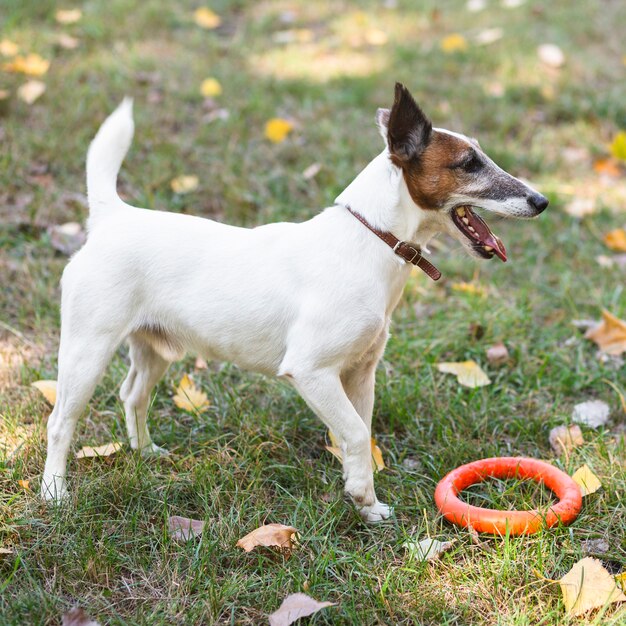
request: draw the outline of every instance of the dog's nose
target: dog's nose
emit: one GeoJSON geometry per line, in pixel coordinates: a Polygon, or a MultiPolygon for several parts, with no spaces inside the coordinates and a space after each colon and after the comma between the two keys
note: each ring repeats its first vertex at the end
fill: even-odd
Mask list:
{"type": "Polygon", "coordinates": [[[531,194],[527,198],[528,203],[536,210],[537,214],[541,213],[548,207],[549,201],[546,197],[536,191],[531,194]]]}

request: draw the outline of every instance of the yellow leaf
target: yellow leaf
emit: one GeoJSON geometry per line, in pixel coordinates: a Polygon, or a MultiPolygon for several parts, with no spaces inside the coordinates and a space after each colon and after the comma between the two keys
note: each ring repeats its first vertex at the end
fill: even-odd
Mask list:
{"type": "Polygon", "coordinates": [[[616,317],[604,309],[602,313],[602,321],[596,326],[588,330],[585,334],[585,338],[591,339],[599,346],[600,350],[610,355],[619,356],[626,351],[626,322],[616,317]]]}
{"type": "Polygon", "coordinates": [[[573,480],[580,486],[583,497],[584,496],[594,493],[602,486],[602,484],[596,475],[590,469],[586,463],[583,466],[576,470],[572,477],[573,480]]]}
{"type": "Polygon", "coordinates": [[[51,62],[36,54],[32,53],[25,56],[17,56],[10,62],[4,64],[3,69],[6,71],[16,73],[23,73],[32,76],[43,76],[48,70],[51,62]]]}
{"type": "Polygon", "coordinates": [[[45,91],[47,86],[42,81],[36,80],[29,80],[18,88],[17,92],[17,96],[22,100],[31,106],[45,91]]]}
{"type": "Polygon", "coordinates": [[[593,167],[594,171],[599,174],[614,178],[620,176],[621,174],[620,168],[618,166],[612,159],[606,158],[602,158],[604,159],[599,159],[594,162],[593,167]]]}
{"type": "Polygon", "coordinates": [[[65,25],[73,24],[77,22],[81,19],[82,15],[82,11],[79,9],[70,9],[66,10],[58,10],[55,15],[55,18],[58,23],[65,25]]]}
{"type": "Polygon", "coordinates": [[[626,572],[623,572],[615,576],[615,580],[619,583],[623,590],[626,590],[626,572]]]}
{"type": "Polygon", "coordinates": [[[53,407],[56,401],[57,385],[57,380],[41,380],[34,382],[30,385],[37,388],[47,401],[49,402],[53,407]]]}
{"type": "Polygon", "coordinates": [[[19,51],[19,46],[15,43],[7,39],[0,40],[0,54],[7,57],[11,57],[16,55],[19,51]]]}
{"type": "MultiPolygon", "coordinates": [[[[372,436],[371,441],[371,450],[372,466],[373,470],[377,472],[382,470],[386,467],[383,459],[382,452],[375,439],[372,436]]],[[[325,446],[325,449],[335,456],[342,464],[343,461],[342,451],[339,442],[333,433],[329,429],[328,434],[331,444],[330,446],[325,446]]]]}
{"type": "Polygon", "coordinates": [[[114,454],[123,447],[123,443],[115,442],[110,443],[95,447],[86,446],[82,448],[76,454],[76,459],[102,457],[107,457],[114,454]]]}
{"type": "Polygon", "coordinates": [[[483,297],[487,294],[485,287],[478,285],[474,283],[464,282],[452,282],[452,290],[464,293],[466,293],[483,297]]]}
{"type": "Polygon", "coordinates": [[[205,7],[202,7],[197,9],[194,13],[194,20],[196,24],[203,28],[208,29],[214,29],[220,26],[221,22],[220,16],[210,9],[205,7]]]}
{"type": "Polygon", "coordinates": [[[30,491],[30,487],[29,485],[30,481],[28,480],[18,480],[18,485],[26,491],[30,491]]]}
{"type": "Polygon", "coordinates": [[[200,90],[203,96],[209,98],[218,96],[222,94],[222,87],[218,80],[214,78],[206,78],[201,84],[200,90]]]}
{"type": "Polygon", "coordinates": [[[436,366],[440,372],[453,374],[457,376],[457,380],[461,385],[472,388],[488,385],[492,382],[486,374],[474,360],[468,360],[463,362],[458,362],[438,363],[436,366]]]}
{"type": "Polygon", "coordinates": [[[604,244],[612,250],[622,252],[626,252],[626,232],[623,228],[619,228],[611,231],[605,234],[603,238],[604,244]]]}
{"type": "Polygon", "coordinates": [[[616,158],[622,161],[626,161],[626,131],[619,131],[615,137],[610,147],[611,154],[616,158]]]}
{"type": "Polygon", "coordinates": [[[569,572],[558,581],[560,585],[566,610],[571,616],[579,616],[595,608],[602,607],[611,603],[626,601],[626,597],[617,586],[615,580],[603,566],[599,560],[590,557],[586,557],[576,563],[569,572]]]}
{"type": "Polygon", "coordinates": [[[171,180],[170,185],[172,190],[176,193],[181,195],[193,192],[197,189],[199,182],[198,176],[193,175],[181,175],[171,180]]]}
{"type": "Polygon", "coordinates": [[[190,412],[201,412],[207,409],[210,405],[207,395],[196,387],[189,376],[185,374],[176,390],[177,392],[173,399],[177,407],[190,412]]]}
{"type": "Polygon", "coordinates": [[[447,53],[452,53],[458,51],[465,51],[468,47],[466,38],[462,35],[457,33],[453,33],[443,38],[440,43],[440,46],[443,51],[447,53]]]}
{"type": "Polygon", "coordinates": [[[279,118],[273,118],[268,121],[265,126],[265,134],[266,138],[275,143],[279,143],[285,140],[286,136],[293,130],[293,124],[287,120],[279,118]]]}
{"type": "Polygon", "coordinates": [[[256,529],[237,541],[237,546],[248,552],[259,546],[278,548],[282,551],[291,552],[295,544],[297,529],[291,526],[287,526],[282,524],[272,523],[260,527],[256,529]]]}

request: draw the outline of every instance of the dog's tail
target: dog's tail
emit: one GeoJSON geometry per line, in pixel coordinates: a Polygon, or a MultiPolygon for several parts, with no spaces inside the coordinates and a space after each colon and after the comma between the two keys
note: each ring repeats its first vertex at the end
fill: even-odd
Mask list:
{"type": "Polygon", "coordinates": [[[104,214],[116,209],[126,206],[117,193],[116,185],[118,172],[131,143],[134,131],[134,124],[132,116],[132,99],[127,97],[103,123],[98,131],[89,148],[87,156],[87,178],[88,200],[90,211],[89,224],[93,225],[104,214]]]}

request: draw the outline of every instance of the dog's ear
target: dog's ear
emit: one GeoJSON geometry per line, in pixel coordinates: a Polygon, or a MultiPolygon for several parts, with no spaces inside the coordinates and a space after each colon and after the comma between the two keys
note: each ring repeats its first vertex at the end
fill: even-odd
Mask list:
{"type": "Polygon", "coordinates": [[[378,108],[376,114],[376,123],[378,127],[380,133],[384,140],[386,145],[388,145],[388,128],[390,113],[390,109],[382,108],[378,108]]]}
{"type": "Polygon", "coordinates": [[[400,83],[396,83],[394,104],[388,116],[387,125],[387,141],[390,151],[396,162],[400,165],[419,157],[429,143],[432,133],[432,124],[416,102],[406,87],[400,83]]]}

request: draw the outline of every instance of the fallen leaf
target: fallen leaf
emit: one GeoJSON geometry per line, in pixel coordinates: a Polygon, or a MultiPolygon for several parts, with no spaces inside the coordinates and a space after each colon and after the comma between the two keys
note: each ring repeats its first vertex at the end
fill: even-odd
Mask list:
{"type": "Polygon", "coordinates": [[[590,339],[598,345],[600,350],[610,355],[619,356],[626,351],[626,322],[616,317],[604,309],[602,313],[602,321],[593,328],[589,329],[585,334],[585,338],[590,339]]]}
{"type": "Polygon", "coordinates": [[[182,195],[190,193],[196,190],[199,184],[199,180],[197,176],[193,175],[181,175],[171,180],[170,185],[172,190],[177,194],[182,195]]]}
{"type": "Polygon", "coordinates": [[[29,485],[30,481],[28,480],[21,480],[21,479],[17,481],[18,485],[19,486],[26,491],[30,491],[31,490],[29,485]]]}
{"type": "Polygon", "coordinates": [[[75,49],[80,45],[80,40],[65,33],[61,33],[56,37],[56,42],[61,48],[71,50],[75,49]]]}
{"type": "Polygon", "coordinates": [[[176,541],[186,541],[199,536],[202,534],[204,528],[205,522],[179,516],[170,516],[168,519],[168,529],[172,538],[176,541]]]}
{"type": "Polygon", "coordinates": [[[607,158],[603,158],[595,161],[593,165],[593,168],[596,173],[612,178],[616,178],[621,176],[621,171],[619,167],[613,159],[607,158]]]}
{"type": "Polygon", "coordinates": [[[470,12],[480,12],[486,8],[486,0],[468,0],[466,5],[466,9],[470,12]]]}
{"type": "Polygon", "coordinates": [[[303,169],[302,175],[305,180],[309,180],[315,177],[320,171],[322,167],[320,163],[316,162],[308,166],[304,171],[303,169]]]}
{"type": "Polygon", "coordinates": [[[610,151],[613,156],[618,159],[622,161],[626,161],[626,131],[621,131],[616,134],[610,147],[610,151]]]}
{"type": "Polygon", "coordinates": [[[220,16],[210,9],[206,7],[199,7],[194,13],[194,21],[199,26],[206,29],[214,29],[220,26],[222,21],[220,16]]]}
{"type": "Polygon", "coordinates": [[[199,356],[198,356],[195,361],[194,365],[194,369],[199,370],[208,368],[208,364],[206,360],[199,356]]]}
{"type": "Polygon", "coordinates": [[[456,33],[447,36],[443,38],[440,42],[440,46],[443,51],[447,53],[451,53],[459,51],[463,51],[467,50],[468,46],[466,38],[463,35],[456,33]]]}
{"type": "Polygon", "coordinates": [[[365,42],[370,45],[375,46],[380,46],[385,45],[388,41],[388,35],[383,31],[379,29],[373,28],[366,31],[364,35],[365,42]]]}
{"type": "Polygon", "coordinates": [[[62,615],[62,626],[100,626],[99,622],[95,621],[87,614],[83,608],[79,607],[75,607],[62,615]]]}
{"type": "Polygon", "coordinates": [[[25,56],[16,56],[11,62],[5,63],[3,67],[5,71],[24,74],[37,77],[44,75],[48,70],[51,62],[43,58],[39,54],[32,53],[25,56]]]}
{"type": "Polygon", "coordinates": [[[0,548],[0,555],[10,555],[14,554],[14,550],[12,549],[1,547],[0,548]]]}
{"type": "Polygon", "coordinates": [[[252,551],[255,547],[260,546],[273,548],[277,548],[288,553],[292,550],[295,544],[296,535],[298,531],[294,527],[276,523],[272,523],[261,526],[237,541],[237,546],[241,548],[246,552],[252,551]]]}
{"type": "Polygon", "coordinates": [[[7,39],[0,40],[0,55],[8,57],[16,56],[19,51],[19,46],[15,43],[7,39]]]}
{"type": "MultiPolygon", "coordinates": [[[[614,259],[610,257],[605,255],[599,255],[595,257],[595,260],[601,267],[609,269],[615,265],[614,259]]],[[[595,326],[595,320],[593,324],[595,326]]]]}
{"type": "Polygon", "coordinates": [[[295,43],[302,44],[311,43],[314,39],[314,34],[312,30],[308,29],[289,29],[287,30],[277,31],[272,36],[272,42],[279,44],[290,44],[295,43]]]}
{"type": "Polygon", "coordinates": [[[575,448],[583,444],[584,440],[581,429],[578,425],[562,425],[552,429],[549,434],[549,442],[554,452],[559,455],[564,453],[568,453],[575,448]]]}
{"type": "Polygon", "coordinates": [[[265,124],[265,137],[274,143],[279,143],[285,140],[287,136],[293,129],[293,124],[287,120],[279,118],[272,118],[265,124]]]}
{"type": "Polygon", "coordinates": [[[79,9],[69,9],[67,10],[58,10],[55,15],[55,18],[57,22],[64,25],[68,25],[76,23],[82,18],[82,11],[79,9]]]}
{"type": "Polygon", "coordinates": [[[622,252],[626,252],[626,231],[621,228],[612,230],[604,235],[603,240],[606,246],[615,251],[622,252]]]}
{"type": "Polygon", "coordinates": [[[566,610],[571,616],[579,616],[592,609],[600,607],[616,602],[626,601],[626,597],[617,586],[615,580],[603,566],[599,560],[590,557],[586,557],[576,563],[569,572],[558,581],[560,585],[566,610]]]}
{"type": "Polygon", "coordinates": [[[500,28],[491,28],[480,31],[475,38],[476,43],[479,45],[489,45],[501,39],[504,35],[504,31],[500,28]]]}
{"type": "Polygon", "coordinates": [[[622,590],[626,590],[626,572],[623,572],[615,576],[615,580],[618,582],[622,589],[622,590]]]}
{"type": "MultiPolygon", "coordinates": [[[[371,447],[372,467],[375,472],[381,471],[386,468],[381,450],[377,444],[376,440],[372,436],[371,441],[371,447]]],[[[338,441],[330,429],[328,435],[331,442],[331,446],[325,446],[325,449],[332,454],[343,464],[343,460],[342,451],[338,441]]]]}
{"type": "Polygon", "coordinates": [[[85,446],[78,451],[75,456],[76,459],[86,458],[107,457],[113,455],[123,447],[123,444],[118,442],[113,442],[95,447],[85,446]]]}
{"type": "Polygon", "coordinates": [[[40,380],[35,382],[31,383],[31,385],[40,391],[49,404],[54,405],[56,401],[57,385],[57,380],[40,380]]]}
{"type": "Polygon", "coordinates": [[[543,44],[538,47],[537,52],[539,58],[546,66],[557,69],[561,67],[565,64],[565,56],[561,49],[556,44],[543,44]]]}
{"type": "Polygon", "coordinates": [[[61,225],[55,225],[48,228],[51,246],[56,250],[68,256],[71,256],[75,252],[82,247],[86,239],[86,235],[80,224],[76,222],[69,222],[61,225]]]}
{"type": "Polygon", "coordinates": [[[462,362],[457,362],[439,363],[435,365],[440,372],[447,373],[456,375],[459,383],[463,386],[473,388],[488,385],[492,382],[486,374],[474,360],[469,360],[462,362]]]}
{"type": "Polygon", "coordinates": [[[329,602],[319,602],[304,593],[296,593],[290,595],[285,598],[278,609],[268,616],[270,626],[289,626],[300,618],[309,616],[324,608],[331,606],[335,606],[335,603],[329,602]]]}
{"type": "Polygon", "coordinates": [[[207,409],[210,405],[207,394],[199,390],[195,385],[189,376],[185,374],[176,390],[176,395],[172,398],[177,407],[190,412],[201,412],[207,409]]]}
{"type": "Polygon", "coordinates": [[[603,485],[598,478],[585,463],[583,466],[576,470],[572,476],[572,479],[580,486],[583,497],[584,496],[594,493],[603,485]]]}
{"type": "Polygon", "coordinates": [[[426,538],[418,542],[406,542],[402,545],[408,552],[411,558],[413,558],[419,561],[431,561],[436,559],[442,554],[451,548],[454,544],[456,540],[442,542],[435,539],[426,538]]]}
{"type": "Polygon", "coordinates": [[[10,93],[9,91],[4,89],[0,89],[0,101],[3,101],[8,99],[10,95],[10,93]]]}
{"type": "Polygon", "coordinates": [[[17,96],[23,101],[30,105],[31,105],[46,91],[46,85],[42,81],[34,80],[29,80],[17,89],[17,96]]]}
{"type": "Polygon", "coordinates": [[[610,548],[610,545],[608,541],[604,539],[589,539],[581,541],[581,547],[582,553],[586,556],[594,554],[604,554],[608,552],[610,548]]]}
{"type": "Polygon", "coordinates": [[[565,207],[565,212],[571,216],[580,219],[593,214],[596,212],[596,202],[595,198],[587,197],[574,197],[565,207]]]}
{"type": "Polygon", "coordinates": [[[487,291],[485,287],[471,282],[466,282],[462,281],[460,282],[453,282],[451,286],[453,291],[456,291],[469,294],[478,296],[483,297],[487,295],[487,291]]]}
{"type": "Polygon", "coordinates": [[[516,8],[523,5],[525,2],[525,0],[502,0],[502,6],[509,9],[516,8]]]}
{"type": "Polygon", "coordinates": [[[201,84],[200,90],[202,95],[207,98],[211,98],[216,97],[222,94],[222,87],[218,80],[214,78],[210,77],[203,80],[201,84]]]}
{"type": "Polygon", "coordinates": [[[509,353],[507,348],[501,341],[486,349],[486,355],[489,363],[493,365],[499,365],[505,363],[509,358],[509,353]]]}
{"type": "Polygon", "coordinates": [[[600,400],[592,400],[575,405],[572,414],[572,421],[576,423],[583,424],[593,428],[597,428],[607,423],[610,411],[608,404],[600,400]]]}

